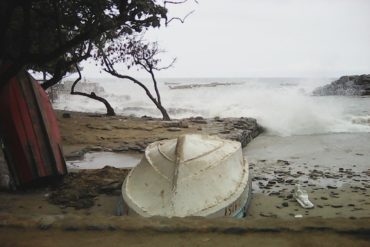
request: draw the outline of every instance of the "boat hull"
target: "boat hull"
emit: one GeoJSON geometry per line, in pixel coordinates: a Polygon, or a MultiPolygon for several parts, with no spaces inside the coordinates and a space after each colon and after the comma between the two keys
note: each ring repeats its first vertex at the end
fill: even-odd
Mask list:
{"type": "Polygon", "coordinates": [[[32,184],[47,183],[54,181],[67,173],[65,161],[62,152],[61,138],[56,117],[45,91],[41,87],[27,72],[23,71],[8,82],[0,91],[0,137],[4,145],[3,149],[8,166],[13,179],[17,187],[26,187],[32,184]]]}
{"type": "MultiPolygon", "coordinates": [[[[212,214],[206,216],[204,217],[208,218],[229,217],[242,219],[246,217],[247,213],[252,197],[252,180],[250,176],[248,178],[248,183],[243,192],[238,199],[227,206],[212,214]]],[[[117,207],[116,216],[129,216],[140,217],[140,215],[133,210],[129,208],[129,207],[124,201],[122,197],[121,197],[118,203],[117,207]]]]}
{"type": "Polygon", "coordinates": [[[122,186],[122,206],[119,213],[127,215],[138,215],[146,217],[156,216],[173,217],[199,216],[208,218],[223,217],[244,217],[251,197],[251,181],[248,162],[243,157],[241,146],[239,142],[221,139],[213,136],[187,135],[189,136],[181,136],[177,139],[155,142],[149,145],[144,156],[138,165],[128,174],[122,186]]]}

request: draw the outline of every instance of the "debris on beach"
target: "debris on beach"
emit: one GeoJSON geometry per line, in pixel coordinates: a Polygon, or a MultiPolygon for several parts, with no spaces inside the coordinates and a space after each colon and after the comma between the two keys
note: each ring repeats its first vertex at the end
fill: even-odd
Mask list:
{"type": "Polygon", "coordinates": [[[128,173],[128,170],[105,166],[105,168],[93,170],[82,170],[77,173],[69,173],[64,179],[62,183],[56,188],[52,188],[52,191],[48,197],[48,201],[53,204],[59,205],[65,207],[73,207],[77,209],[88,208],[92,207],[94,204],[94,199],[100,194],[121,195],[120,191],[123,181],[128,173]]]}
{"type": "Polygon", "coordinates": [[[293,196],[296,200],[303,208],[308,209],[313,208],[314,206],[314,204],[309,200],[307,191],[303,190],[299,184],[296,184],[295,187],[294,194],[293,196]]]}

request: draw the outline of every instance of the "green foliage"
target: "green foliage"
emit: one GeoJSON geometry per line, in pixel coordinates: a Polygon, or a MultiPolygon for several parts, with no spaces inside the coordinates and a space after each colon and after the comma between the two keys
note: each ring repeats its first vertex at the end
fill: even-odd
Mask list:
{"type": "Polygon", "coordinates": [[[113,41],[121,37],[141,32],[150,27],[159,27],[167,17],[167,10],[163,1],[149,0],[30,0],[26,1],[16,0],[1,0],[0,5],[0,60],[9,63],[20,63],[25,66],[39,70],[53,71],[58,63],[70,68],[73,62],[78,62],[90,55],[91,45],[101,44],[102,41],[113,41]]]}

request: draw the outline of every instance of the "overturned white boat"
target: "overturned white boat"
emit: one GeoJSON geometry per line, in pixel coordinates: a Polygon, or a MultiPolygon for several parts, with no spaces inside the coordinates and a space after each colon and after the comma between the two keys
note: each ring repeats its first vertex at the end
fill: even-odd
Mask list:
{"type": "Polygon", "coordinates": [[[129,174],[122,185],[123,205],[123,214],[130,215],[140,215],[145,217],[156,216],[174,217],[197,216],[217,217],[222,216],[243,217],[251,196],[251,188],[248,163],[243,158],[241,144],[238,142],[221,139],[217,137],[191,134],[181,136],[176,139],[154,142],[147,147],[144,156],[138,165],[129,174]]]}

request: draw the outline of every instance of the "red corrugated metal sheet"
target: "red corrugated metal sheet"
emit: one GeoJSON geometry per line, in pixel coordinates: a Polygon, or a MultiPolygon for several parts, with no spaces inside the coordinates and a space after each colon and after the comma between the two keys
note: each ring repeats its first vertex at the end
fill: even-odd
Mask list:
{"type": "Polygon", "coordinates": [[[9,168],[18,186],[22,186],[51,177],[59,177],[67,173],[65,162],[62,154],[61,139],[55,114],[46,94],[39,84],[26,72],[21,72],[16,77],[12,78],[6,86],[0,91],[0,134],[5,145],[5,153],[9,168]]]}

